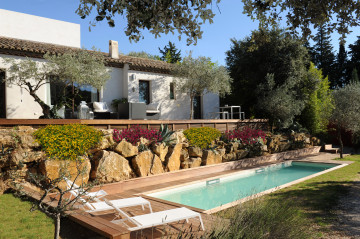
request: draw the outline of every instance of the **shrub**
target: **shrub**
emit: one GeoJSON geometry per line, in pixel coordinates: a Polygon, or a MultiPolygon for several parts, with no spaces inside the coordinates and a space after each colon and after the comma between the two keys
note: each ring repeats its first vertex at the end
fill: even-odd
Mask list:
{"type": "Polygon", "coordinates": [[[264,131],[255,129],[252,129],[248,127],[244,127],[243,129],[238,129],[230,130],[226,131],[223,135],[223,138],[228,141],[240,140],[241,142],[242,143],[246,145],[252,145],[259,142],[259,138],[262,138],[260,139],[265,140],[266,135],[264,131]]]}
{"type": "Polygon", "coordinates": [[[160,133],[159,130],[153,129],[141,128],[140,126],[136,125],[128,129],[124,129],[120,131],[114,129],[113,134],[113,138],[115,142],[119,142],[124,139],[126,139],[126,140],[134,145],[138,142],[139,142],[141,137],[153,142],[157,143],[158,142],[162,142],[162,138],[160,133]]]}
{"type": "Polygon", "coordinates": [[[213,141],[221,136],[221,132],[216,129],[207,127],[203,127],[199,128],[192,128],[188,129],[183,132],[185,136],[189,141],[191,145],[200,147],[202,149],[208,148],[209,146],[213,141]]]}
{"type": "Polygon", "coordinates": [[[80,124],[71,124],[69,125],[49,125],[34,132],[36,140],[49,157],[60,160],[76,160],[80,156],[85,155],[87,151],[97,145],[103,136],[101,131],[89,126],[80,124]]]}

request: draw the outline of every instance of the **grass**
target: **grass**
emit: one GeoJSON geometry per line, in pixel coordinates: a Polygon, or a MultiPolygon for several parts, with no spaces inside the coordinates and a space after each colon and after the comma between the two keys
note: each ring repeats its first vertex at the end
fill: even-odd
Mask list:
{"type": "Polygon", "coordinates": [[[7,193],[0,196],[0,239],[19,238],[24,238],[29,239],[34,238],[38,239],[39,238],[45,239],[46,238],[53,238],[54,232],[54,223],[52,219],[48,217],[43,213],[36,211],[30,212],[32,204],[31,202],[23,200],[11,194],[7,193]]]}

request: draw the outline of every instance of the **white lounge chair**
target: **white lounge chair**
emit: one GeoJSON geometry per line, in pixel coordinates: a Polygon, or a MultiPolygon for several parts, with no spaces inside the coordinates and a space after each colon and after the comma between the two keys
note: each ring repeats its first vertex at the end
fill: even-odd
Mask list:
{"type": "MultiPolygon", "coordinates": [[[[66,184],[67,182],[68,189],[72,189],[68,192],[70,192],[72,196],[76,197],[81,194],[83,194],[82,197],[88,197],[96,201],[100,202],[100,198],[104,197],[104,196],[108,195],[104,190],[100,190],[95,192],[84,192],[84,189],[80,187],[69,179],[65,178],[66,184]]],[[[82,201],[86,202],[85,200],[82,201]]],[[[71,200],[71,195],[70,198],[71,200]]]]}
{"type": "Polygon", "coordinates": [[[152,210],[151,205],[149,201],[141,197],[133,197],[131,198],[126,198],[122,199],[110,200],[110,201],[114,206],[115,207],[111,206],[107,203],[102,201],[103,202],[96,202],[92,203],[86,202],[84,205],[91,209],[86,211],[90,213],[114,209],[114,207],[121,208],[137,206],[142,206],[142,209],[145,210],[144,206],[148,206],[149,209],[152,214],[152,210]]]}
{"type": "Polygon", "coordinates": [[[199,218],[201,225],[202,229],[205,230],[202,219],[200,213],[195,212],[189,209],[184,207],[173,209],[158,212],[142,215],[131,217],[111,203],[111,201],[105,200],[106,203],[114,208],[120,215],[124,217],[124,219],[110,221],[115,224],[122,223],[128,226],[128,230],[134,231],[166,224],[182,220],[186,220],[187,223],[189,218],[199,218]],[[131,227],[124,222],[127,220],[136,225],[135,227],[131,227]]]}

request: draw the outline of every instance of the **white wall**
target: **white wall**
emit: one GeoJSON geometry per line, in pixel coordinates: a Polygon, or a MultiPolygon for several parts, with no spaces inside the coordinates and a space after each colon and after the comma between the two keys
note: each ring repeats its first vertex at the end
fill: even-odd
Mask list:
{"type": "Polygon", "coordinates": [[[72,23],[31,15],[27,14],[0,9],[0,36],[15,38],[20,39],[36,41],[67,46],[81,48],[80,37],[80,25],[72,23]]]}
{"type": "MultiPolygon", "coordinates": [[[[161,102],[161,115],[160,119],[170,119],[174,120],[183,119],[189,119],[190,115],[190,99],[186,94],[181,94],[175,90],[176,96],[174,100],[170,99],[170,83],[174,81],[173,77],[165,74],[151,73],[148,72],[132,71],[129,70],[128,75],[128,82],[129,88],[128,95],[128,100],[132,102],[139,102],[139,80],[146,80],[150,81],[150,101],[153,103],[157,103],[161,102]],[[136,75],[136,79],[132,81],[132,76],[134,74],[136,75]]],[[[212,94],[207,94],[203,96],[202,109],[202,118],[209,118],[209,112],[214,112],[214,107],[219,107],[219,99],[218,95],[212,94]]]]}
{"type": "MultiPolygon", "coordinates": [[[[11,119],[38,119],[42,114],[42,110],[38,103],[35,102],[33,98],[25,89],[21,90],[20,86],[12,85],[11,86],[7,86],[5,91],[6,97],[6,118],[11,119]]],[[[27,58],[22,57],[18,57],[5,55],[0,54],[0,69],[5,70],[6,78],[9,74],[7,70],[9,66],[5,64],[2,58],[5,57],[18,59],[19,61],[27,58]]],[[[47,93],[46,86],[42,86],[37,92],[37,94],[43,101],[48,102],[46,91],[47,93]]],[[[46,61],[34,58],[30,58],[33,60],[42,64],[46,61]]]]}
{"type": "MultiPolygon", "coordinates": [[[[107,104],[111,109],[111,103],[113,99],[117,99],[127,97],[123,95],[123,69],[121,68],[115,68],[111,67],[111,78],[107,81],[105,86],[103,89],[103,96],[102,100],[103,102],[107,102],[107,104]]],[[[117,111],[117,109],[112,109],[112,111],[117,111]]]]}

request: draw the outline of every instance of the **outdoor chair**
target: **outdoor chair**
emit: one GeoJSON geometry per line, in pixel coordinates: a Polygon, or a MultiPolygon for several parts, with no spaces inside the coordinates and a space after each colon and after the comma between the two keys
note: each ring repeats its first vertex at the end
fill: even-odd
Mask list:
{"type": "Polygon", "coordinates": [[[128,230],[133,231],[149,228],[161,225],[165,225],[169,223],[176,222],[182,220],[186,220],[187,224],[189,222],[188,219],[193,218],[199,218],[200,223],[203,231],[205,230],[202,219],[200,213],[195,212],[189,209],[184,207],[157,212],[143,215],[135,216],[131,217],[119,208],[114,205],[111,201],[105,200],[106,203],[114,208],[124,219],[114,220],[110,222],[117,224],[122,223],[126,225],[128,230]],[[135,225],[135,227],[132,227],[125,223],[127,220],[135,225]]]}
{"type": "Polygon", "coordinates": [[[160,109],[161,103],[151,103],[147,105],[146,106],[146,119],[159,119],[160,117],[161,112],[160,109]]]}
{"type": "MultiPolygon", "coordinates": [[[[107,203],[102,201],[103,202],[95,202],[93,203],[85,202],[85,206],[86,206],[91,209],[86,211],[86,212],[91,213],[105,211],[110,210],[114,210],[114,207],[121,208],[131,207],[138,206],[142,206],[142,209],[145,210],[145,206],[147,206],[152,214],[152,209],[151,205],[149,201],[141,197],[133,197],[131,198],[126,198],[122,199],[110,200],[111,204],[115,205],[113,206],[115,207],[111,206],[107,203]]],[[[119,217],[119,215],[116,215],[115,219],[119,217]]]]}
{"type": "MultiPolygon", "coordinates": [[[[71,196],[78,197],[79,195],[84,194],[80,197],[87,197],[96,201],[100,202],[100,198],[105,197],[103,196],[109,195],[103,190],[101,190],[93,192],[85,192],[85,190],[70,180],[66,178],[65,177],[66,184],[67,182],[68,189],[71,189],[70,192],[71,195],[70,198],[71,200],[71,196]]],[[[82,199],[83,203],[87,201],[82,199]]]]}

